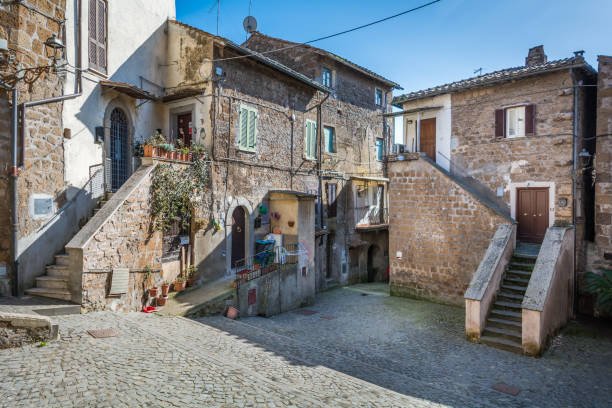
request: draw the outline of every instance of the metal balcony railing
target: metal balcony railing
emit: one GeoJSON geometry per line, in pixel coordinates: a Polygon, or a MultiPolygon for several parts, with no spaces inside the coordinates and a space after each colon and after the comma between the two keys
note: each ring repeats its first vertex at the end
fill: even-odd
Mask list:
{"type": "Polygon", "coordinates": [[[389,220],[389,213],[387,208],[381,208],[381,207],[372,205],[370,206],[358,207],[354,209],[355,219],[355,224],[356,228],[368,227],[372,226],[383,225],[388,224],[389,220]]]}
{"type": "Polygon", "coordinates": [[[234,268],[236,275],[235,280],[238,287],[242,283],[253,280],[282,268],[287,265],[294,265],[299,263],[300,258],[304,257],[303,261],[306,263],[308,259],[308,252],[301,244],[297,243],[262,251],[250,257],[237,261],[234,268]]]}

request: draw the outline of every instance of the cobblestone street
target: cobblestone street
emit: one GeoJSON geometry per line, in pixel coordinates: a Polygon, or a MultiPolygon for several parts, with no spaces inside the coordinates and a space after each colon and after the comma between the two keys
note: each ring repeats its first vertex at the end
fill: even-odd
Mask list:
{"type": "Polygon", "coordinates": [[[596,337],[574,324],[557,338],[552,348],[539,360],[466,342],[463,335],[462,309],[387,296],[383,286],[374,284],[338,289],[320,294],[315,304],[302,314],[293,312],[270,318],[251,318],[234,321],[220,317],[203,318],[196,321],[136,313],[128,314],[98,313],[52,317],[60,326],[61,340],[42,347],[33,346],[0,351],[0,406],[126,406],[257,406],[268,407],[389,406],[406,407],[457,406],[569,406],[602,407],[608,405],[612,359],[612,341],[609,335],[596,337]],[[117,337],[95,339],[85,331],[111,327],[120,333],[117,337]],[[521,391],[516,397],[490,389],[500,382],[519,387],[521,391]]]}

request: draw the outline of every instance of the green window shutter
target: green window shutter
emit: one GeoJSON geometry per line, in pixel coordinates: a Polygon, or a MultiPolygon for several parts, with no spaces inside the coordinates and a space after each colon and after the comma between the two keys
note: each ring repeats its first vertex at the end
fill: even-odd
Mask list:
{"type": "Polygon", "coordinates": [[[311,150],[310,152],[311,146],[310,140],[311,136],[311,122],[307,121],[306,120],[305,129],[305,138],[304,142],[305,156],[307,157],[311,157],[311,150]]]}
{"type": "Polygon", "coordinates": [[[240,121],[239,138],[240,136],[239,145],[240,147],[244,148],[248,147],[248,112],[246,108],[240,108],[240,121]]]}
{"type": "Polygon", "coordinates": [[[258,115],[256,110],[251,110],[247,113],[249,114],[248,121],[248,145],[247,147],[251,149],[255,148],[256,144],[257,128],[257,119],[258,115]]]}
{"type": "Polygon", "coordinates": [[[316,123],[312,122],[311,125],[311,156],[312,158],[316,158],[317,146],[316,148],[317,134],[317,128],[316,123]]]}

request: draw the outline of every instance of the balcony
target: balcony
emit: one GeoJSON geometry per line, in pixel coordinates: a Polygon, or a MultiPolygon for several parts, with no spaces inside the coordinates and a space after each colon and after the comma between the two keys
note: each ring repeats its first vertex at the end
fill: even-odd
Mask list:
{"type": "Polygon", "coordinates": [[[389,213],[387,208],[381,208],[381,207],[372,205],[370,206],[358,207],[354,209],[355,221],[355,229],[359,231],[365,231],[383,229],[387,229],[389,221],[389,213]]]}

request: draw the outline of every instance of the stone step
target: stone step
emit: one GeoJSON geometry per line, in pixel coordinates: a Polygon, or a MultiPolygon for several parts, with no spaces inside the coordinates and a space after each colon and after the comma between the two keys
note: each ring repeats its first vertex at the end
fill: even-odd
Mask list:
{"type": "Polygon", "coordinates": [[[491,327],[487,325],[484,330],[483,335],[490,337],[494,337],[501,338],[517,342],[517,343],[521,344],[522,340],[521,331],[512,330],[504,329],[506,328],[491,327]]]}
{"type": "Polygon", "coordinates": [[[480,341],[483,344],[493,347],[521,354],[523,354],[522,343],[497,337],[481,336],[480,341]]]}
{"type": "Polygon", "coordinates": [[[514,302],[522,302],[524,295],[522,294],[511,293],[503,291],[502,291],[497,294],[497,299],[501,301],[514,302]]]}
{"type": "Polygon", "coordinates": [[[50,276],[42,276],[36,278],[36,288],[57,289],[62,289],[69,290],[69,282],[67,279],[50,276]]]}
{"type": "Polygon", "coordinates": [[[93,212],[93,216],[95,216],[100,210],[100,208],[94,208],[93,212]]]}
{"type": "Polygon", "coordinates": [[[537,255],[527,253],[523,253],[517,252],[515,251],[512,256],[512,260],[516,262],[522,263],[535,264],[535,263],[537,259],[537,255]]]}
{"type": "Polygon", "coordinates": [[[519,270],[531,272],[533,271],[535,264],[536,263],[530,263],[516,262],[512,261],[508,264],[509,269],[519,270]]]}
{"type": "Polygon", "coordinates": [[[494,317],[489,317],[487,320],[486,327],[494,327],[509,330],[521,332],[522,330],[522,322],[518,322],[514,320],[502,319],[494,317]]]}
{"type": "Polygon", "coordinates": [[[48,265],[46,268],[47,277],[48,276],[59,278],[69,278],[69,270],[67,266],[63,265],[48,265]]]}
{"type": "Polygon", "coordinates": [[[512,293],[517,295],[521,295],[521,299],[523,297],[526,291],[526,287],[524,286],[520,286],[509,284],[503,283],[501,286],[501,290],[508,293],[512,293]]]}
{"type": "Polygon", "coordinates": [[[67,266],[69,261],[69,255],[64,253],[65,254],[56,254],[55,257],[56,265],[61,266],[67,266]]]}
{"type": "Polygon", "coordinates": [[[35,288],[31,288],[33,289],[28,289],[24,292],[29,295],[45,297],[58,299],[70,301],[71,299],[71,294],[68,290],[64,289],[57,289],[35,288]]]}
{"type": "Polygon", "coordinates": [[[109,200],[102,200],[98,202],[97,208],[101,209],[108,201],[109,200]]]}
{"type": "Polygon", "coordinates": [[[490,313],[490,317],[499,319],[510,320],[518,322],[522,322],[522,313],[514,312],[509,310],[501,309],[492,309],[490,313]]]}
{"type": "Polygon", "coordinates": [[[511,277],[523,279],[530,279],[532,273],[528,271],[524,271],[511,269],[507,269],[505,277],[511,277]]]}
{"type": "Polygon", "coordinates": [[[521,313],[522,315],[522,310],[521,303],[511,302],[500,301],[496,300],[494,303],[495,308],[499,309],[512,311],[514,312],[521,313]]]}
{"type": "Polygon", "coordinates": [[[527,279],[516,278],[508,276],[504,278],[503,283],[505,285],[510,285],[514,286],[527,287],[529,283],[529,280],[527,279]]]}

